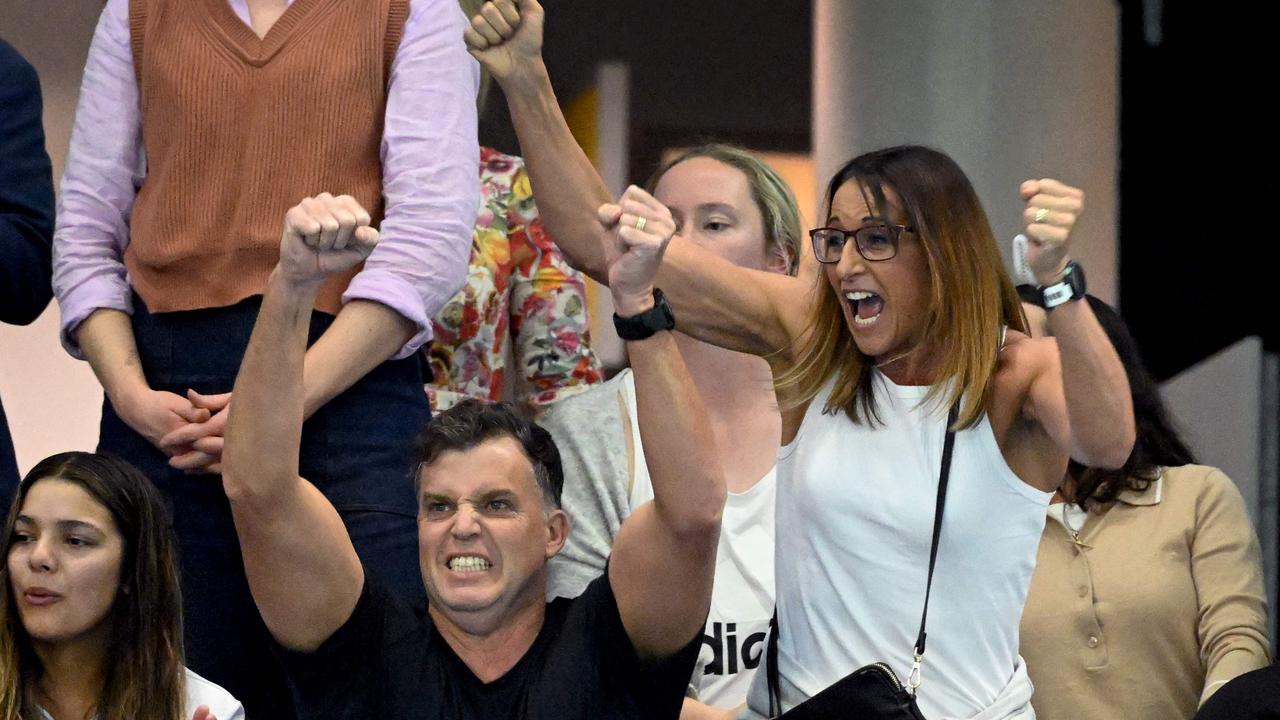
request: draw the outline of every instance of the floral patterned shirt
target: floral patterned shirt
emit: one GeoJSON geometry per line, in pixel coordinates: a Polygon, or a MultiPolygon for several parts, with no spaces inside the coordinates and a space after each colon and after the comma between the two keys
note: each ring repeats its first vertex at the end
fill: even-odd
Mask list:
{"type": "Polygon", "coordinates": [[[522,376],[517,386],[520,402],[535,409],[603,381],[598,357],[591,351],[584,276],[570,267],[545,231],[532,196],[529,178],[520,158],[480,148],[481,204],[475,225],[467,284],[434,318],[434,340],[427,350],[434,379],[427,387],[434,411],[442,411],[467,397],[494,400],[503,399],[508,354],[522,376]]]}

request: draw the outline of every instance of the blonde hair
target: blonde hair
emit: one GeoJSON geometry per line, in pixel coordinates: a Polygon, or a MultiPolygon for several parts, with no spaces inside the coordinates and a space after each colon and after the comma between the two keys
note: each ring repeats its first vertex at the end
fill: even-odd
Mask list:
{"type": "MultiPolygon", "coordinates": [[[[828,215],[836,192],[847,183],[856,183],[881,214],[887,213],[886,188],[892,188],[926,252],[931,287],[922,337],[929,338],[925,352],[937,353],[936,376],[923,402],[939,409],[959,404],[957,429],[971,427],[984,417],[992,392],[994,375],[1005,326],[1025,332],[1019,299],[1003,265],[988,219],[966,175],[950,157],[931,148],[909,145],[878,150],[854,158],[835,174],[825,195],[828,215]]],[[[829,413],[842,411],[854,422],[878,422],[870,359],[858,350],[844,319],[837,292],[819,287],[810,314],[809,331],[791,368],[778,379],[778,391],[784,408],[796,408],[814,399],[833,378],[835,383],[822,411],[829,413]]],[[[826,284],[825,274],[818,273],[817,283],[826,284]]]]}
{"type": "Polygon", "coordinates": [[[645,189],[652,194],[664,175],[679,163],[696,158],[706,158],[715,160],[740,171],[746,176],[753,200],[762,216],[765,234],[766,249],[769,254],[785,258],[788,275],[795,275],[802,249],[804,233],[796,200],[789,186],[774,170],[753,153],[737,146],[715,142],[703,144],[685,151],[656,171],[645,184],[645,189]]]}

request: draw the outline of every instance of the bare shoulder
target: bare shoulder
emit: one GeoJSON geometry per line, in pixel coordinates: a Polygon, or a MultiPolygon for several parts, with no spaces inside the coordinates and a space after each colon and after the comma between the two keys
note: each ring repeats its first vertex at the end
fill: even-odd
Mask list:
{"type": "Polygon", "coordinates": [[[1009,330],[1000,354],[1000,359],[997,371],[1012,370],[1017,373],[1033,372],[1057,356],[1057,341],[1051,337],[1033,338],[1021,332],[1009,330]]]}
{"type": "Polygon", "coordinates": [[[1000,354],[993,379],[993,390],[988,415],[999,446],[1007,464],[1021,478],[1031,486],[1044,491],[1052,490],[1060,483],[1066,464],[1066,457],[1036,412],[1031,401],[1033,388],[1057,360],[1056,340],[1032,338],[1022,333],[1010,331],[1000,354]]]}
{"type": "Polygon", "coordinates": [[[996,407],[991,409],[998,413],[1002,406],[1019,415],[1033,382],[1058,361],[1057,342],[1052,338],[1032,338],[1023,333],[1010,330],[998,358],[994,378],[994,402],[996,407]]]}

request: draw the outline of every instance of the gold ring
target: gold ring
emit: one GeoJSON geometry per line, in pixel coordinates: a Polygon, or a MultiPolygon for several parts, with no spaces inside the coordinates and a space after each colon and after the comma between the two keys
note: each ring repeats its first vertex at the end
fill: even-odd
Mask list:
{"type": "Polygon", "coordinates": [[[1034,223],[1043,223],[1047,216],[1048,216],[1049,210],[1045,208],[1038,208],[1034,216],[1034,223]]]}
{"type": "Polygon", "coordinates": [[[637,217],[635,224],[635,229],[642,232],[644,231],[647,223],[646,219],[643,217],[637,217]]]}

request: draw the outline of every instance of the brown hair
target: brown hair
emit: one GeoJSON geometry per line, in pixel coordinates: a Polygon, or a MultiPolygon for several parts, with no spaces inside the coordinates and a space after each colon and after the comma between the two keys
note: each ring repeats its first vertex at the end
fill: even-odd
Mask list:
{"type": "Polygon", "coordinates": [[[82,452],[67,452],[41,460],[23,479],[9,512],[2,541],[4,562],[0,567],[4,598],[0,603],[0,720],[20,720],[38,717],[33,690],[43,670],[16,608],[7,561],[12,545],[15,522],[31,486],[52,478],[75,484],[108,509],[125,543],[120,582],[113,606],[106,678],[95,708],[99,720],[185,720],[185,670],[183,660],[181,598],[173,543],[165,507],[156,488],[132,465],[111,456],[82,452]]]}
{"type": "Polygon", "coordinates": [[[796,275],[804,235],[796,200],[789,186],[773,169],[748,150],[724,143],[708,142],[685,151],[658,169],[645,184],[645,189],[652,194],[664,175],[679,163],[696,158],[708,158],[738,170],[746,176],[753,199],[763,219],[767,253],[786,258],[787,274],[796,275]]]}
{"type": "MultiPolygon", "coordinates": [[[[992,391],[992,382],[1005,326],[1024,332],[1025,326],[1017,294],[1006,272],[985,213],[970,182],[956,163],[943,152],[909,144],[863,154],[846,163],[831,180],[825,197],[828,216],[836,192],[848,182],[857,183],[880,214],[887,214],[886,188],[891,188],[900,200],[908,222],[925,248],[931,287],[923,337],[929,338],[928,352],[938,353],[937,374],[924,401],[939,407],[960,403],[957,429],[971,427],[984,416],[992,391]]],[[[811,309],[809,330],[792,368],[777,381],[784,407],[797,407],[815,398],[833,377],[834,386],[823,410],[829,413],[842,411],[854,422],[877,422],[871,363],[857,348],[843,318],[838,294],[826,288],[826,274],[818,273],[816,299],[811,309]]]]}

